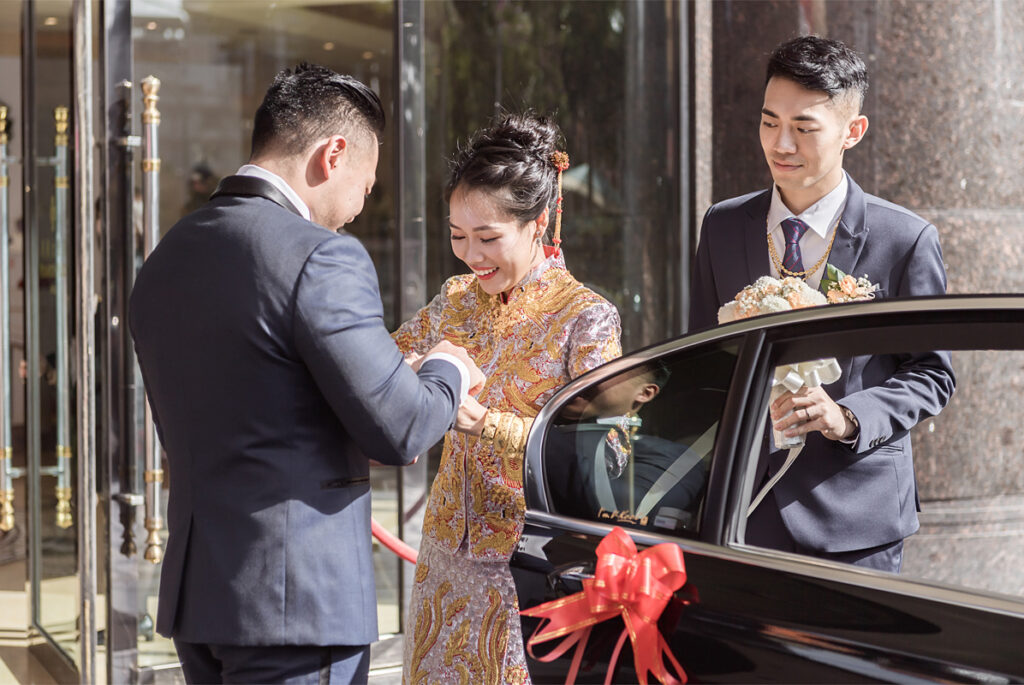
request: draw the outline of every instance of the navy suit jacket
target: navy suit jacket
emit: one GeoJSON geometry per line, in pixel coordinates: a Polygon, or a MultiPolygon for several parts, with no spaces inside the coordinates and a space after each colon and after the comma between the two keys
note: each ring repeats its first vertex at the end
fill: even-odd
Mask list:
{"type": "Polygon", "coordinates": [[[319,227],[264,196],[221,195],[175,224],[143,265],[130,298],[130,324],[140,366],[169,467],[168,538],[160,585],[158,631],[186,642],[244,645],[362,645],[377,640],[377,605],[371,551],[369,457],[390,465],[407,464],[441,438],[456,416],[461,383],[458,369],[447,361],[431,360],[415,374],[403,359],[384,326],[376,272],[366,251],[355,238],[319,227]]]}
{"type": "MultiPolygon", "coordinates": [[[[828,440],[816,432],[809,435],[804,449],[761,506],[776,505],[793,540],[806,547],[826,552],[843,552],[892,543],[918,530],[918,503],[909,430],[920,421],[941,411],[954,391],[955,380],[948,352],[936,353],[870,356],[841,359],[842,378],[825,388],[831,398],[853,411],[861,427],[854,445],[828,440]]],[[[847,201],[828,262],[847,274],[867,277],[881,287],[876,297],[906,297],[944,294],[947,283],[936,228],[908,210],[863,192],[850,177],[847,201]]],[[[720,202],[709,209],[704,218],[692,284],[691,330],[716,325],[718,308],[760,277],[770,274],[766,221],[771,199],[771,189],[720,202]]],[[[767,456],[768,470],[774,474],[782,465],[787,452],[777,450],[767,456]]]]}

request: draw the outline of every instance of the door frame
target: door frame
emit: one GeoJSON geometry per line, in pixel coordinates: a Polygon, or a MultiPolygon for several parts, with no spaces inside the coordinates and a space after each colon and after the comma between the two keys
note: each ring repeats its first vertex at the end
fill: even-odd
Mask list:
{"type": "MultiPolygon", "coordinates": [[[[74,517],[76,529],[76,573],[78,581],[78,663],[60,646],[41,623],[40,566],[41,532],[38,524],[30,525],[28,576],[30,583],[30,653],[59,681],[96,682],[96,517],[97,505],[94,397],[93,266],[94,252],[94,191],[93,71],[93,4],[85,0],[73,0],[71,8],[71,111],[72,149],[68,255],[74,255],[70,289],[79,297],[73,304],[76,365],[76,409],[74,517]]],[[[39,74],[36,56],[36,0],[25,0],[22,17],[22,52],[23,196],[25,312],[27,493],[30,520],[39,512],[41,470],[39,353],[40,349],[38,303],[39,293],[39,216],[35,199],[39,154],[37,148],[35,81],[39,74]]]]}

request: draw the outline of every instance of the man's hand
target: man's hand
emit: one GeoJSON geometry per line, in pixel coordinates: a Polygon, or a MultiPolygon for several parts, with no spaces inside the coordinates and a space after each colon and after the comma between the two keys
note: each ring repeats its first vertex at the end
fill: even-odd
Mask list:
{"type": "Polygon", "coordinates": [[[482,431],[487,408],[478,402],[475,397],[469,396],[460,406],[456,416],[455,429],[459,431],[470,435],[479,436],[482,431]]]}
{"type": "MultiPolygon", "coordinates": [[[[427,352],[424,356],[427,357],[434,353],[445,353],[454,356],[464,363],[469,371],[470,376],[469,387],[468,391],[470,395],[477,395],[483,388],[486,378],[476,365],[464,348],[455,345],[447,340],[443,340],[427,352]]],[[[413,368],[418,370],[418,366],[413,368]]]]}
{"type": "Polygon", "coordinates": [[[805,386],[795,393],[786,392],[770,405],[770,413],[775,430],[783,431],[787,438],[820,430],[823,436],[831,440],[842,440],[851,436],[855,428],[840,408],[821,387],[811,388],[805,386]]]}

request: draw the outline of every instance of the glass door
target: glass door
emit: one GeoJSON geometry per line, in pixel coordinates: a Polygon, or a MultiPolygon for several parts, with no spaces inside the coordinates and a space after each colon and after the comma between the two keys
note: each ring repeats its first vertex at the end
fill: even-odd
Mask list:
{"type": "MultiPolygon", "coordinates": [[[[248,160],[253,116],[276,72],[306,60],[358,77],[379,93],[387,111],[393,112],[396,5],[391,0],[360,2],[233,0],[229,2],[190,0],[110,0],[102,4],[104,34],[101,100],[104,154],[101,234],[103,292],[97,317],[98,351],[101,373],[99,450],[103,467],[106,550],[101,594],[107,597],[109,624],[102,638],[112,682],[156,682],[181,677],[172,643],[155,632],[166,505],[170,492],[163,474],[169,466],[154,437],[127,327],[127,301],[136,272],[148,252],[180,217],[202,205],[222,177],[232,174],[248,160]]],[[[376,264],[389,325],[398,325],[399,309],[396,173],[396,128],[392,119],[382,142],[377,185],[360,217],[347,228],[365,244],[376,264]]],[[[401,561],[382,548],[375,550],[381,634],[401,632],[401,561]]],[[[401,528],[403,485],[395,469],[381,466],[371,473],[375,517],[394,532],[401,528]]]]}
{"type": "Polygon", "coordinates": [[[23,529],[26,534],[29,622],[35,655],[57,679],[96,680],[95,653],[98,631],[95,619],[104,599],[95,593],[95,524],[96,508],[93,398],[92,334],[93,156],[91,84],[92,64],[92,3],[63,0],[30,0],[24,3],[4,3],[4,26],[20,26],[20,78],[4,78],[4,89],[21,83],[1,96],[17,104],[0,109],[0,163],[0,293],[0,439],[0,529],[6,537],[23,529]]]}

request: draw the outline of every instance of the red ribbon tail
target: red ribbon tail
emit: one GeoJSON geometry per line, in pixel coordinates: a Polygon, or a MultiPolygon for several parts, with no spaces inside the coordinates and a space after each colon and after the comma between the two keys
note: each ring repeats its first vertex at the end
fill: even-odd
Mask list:
{"type": "Polygon", "coordinates": [[[570,648],[575,644],[580,643],[580,645],[585,644],[587,636],[589,638],[590,627],[573,632],[567,635],[559,642],[557,646],[545,655],[541,656],[534,654],[534,646],[540,643],[536,638],[545,626],[543,623],[535,629],[533,634],[526,644],[526,650],[532,659],[543,662],[551,662],[563,655],[570,648]]]}
{"type": "Polygon", "coordinates": [[[585,647],[593,627],[589,626],[578,632],[579,638],[570,669],[568,673],[565,685],[573,685],[575,681],[581,662],[585,647]]]}
{"type": "Polygon", "coordinates": [[[622,633],[621,633],[608,664],[606,675],[605,685],[611,685],[613,674],[621,651],[629,634],[627,629],[623,629],[622,633]]]}
{"type": "Polygon", "coordinates": [[[526,650],[533,659],[542,662],[551,662],[560,657],[572,647],[576,646],[572,662],[566,678],[566,685],[573,685],[581,663],[584,650],[589,638],[592,628],[591,626],[579,629],[568,635],[562,640],[558,644],[554,649],[544,656],[537,656],[532,649],[537,643],[535,639],[538,634],[545,627],[543,623],[535,629],[533,636],[526,644],[526,650]]]}
{"type": "MultiPolygon", "coordinates": [[[[656,663],[655,669],[652,670],[655,676],[662,685],[682,685],[687,683],[687,676],[684,670],[670,649],[664,637],[658,634],[658,657],[656,663]],[[664,662],[664,657],[667,657],[669,662],[678,676],[678,678],[674,677],[669,671],[664,662]]],[[[644,678],[643,682],[647,682],[644,678]]]]}

